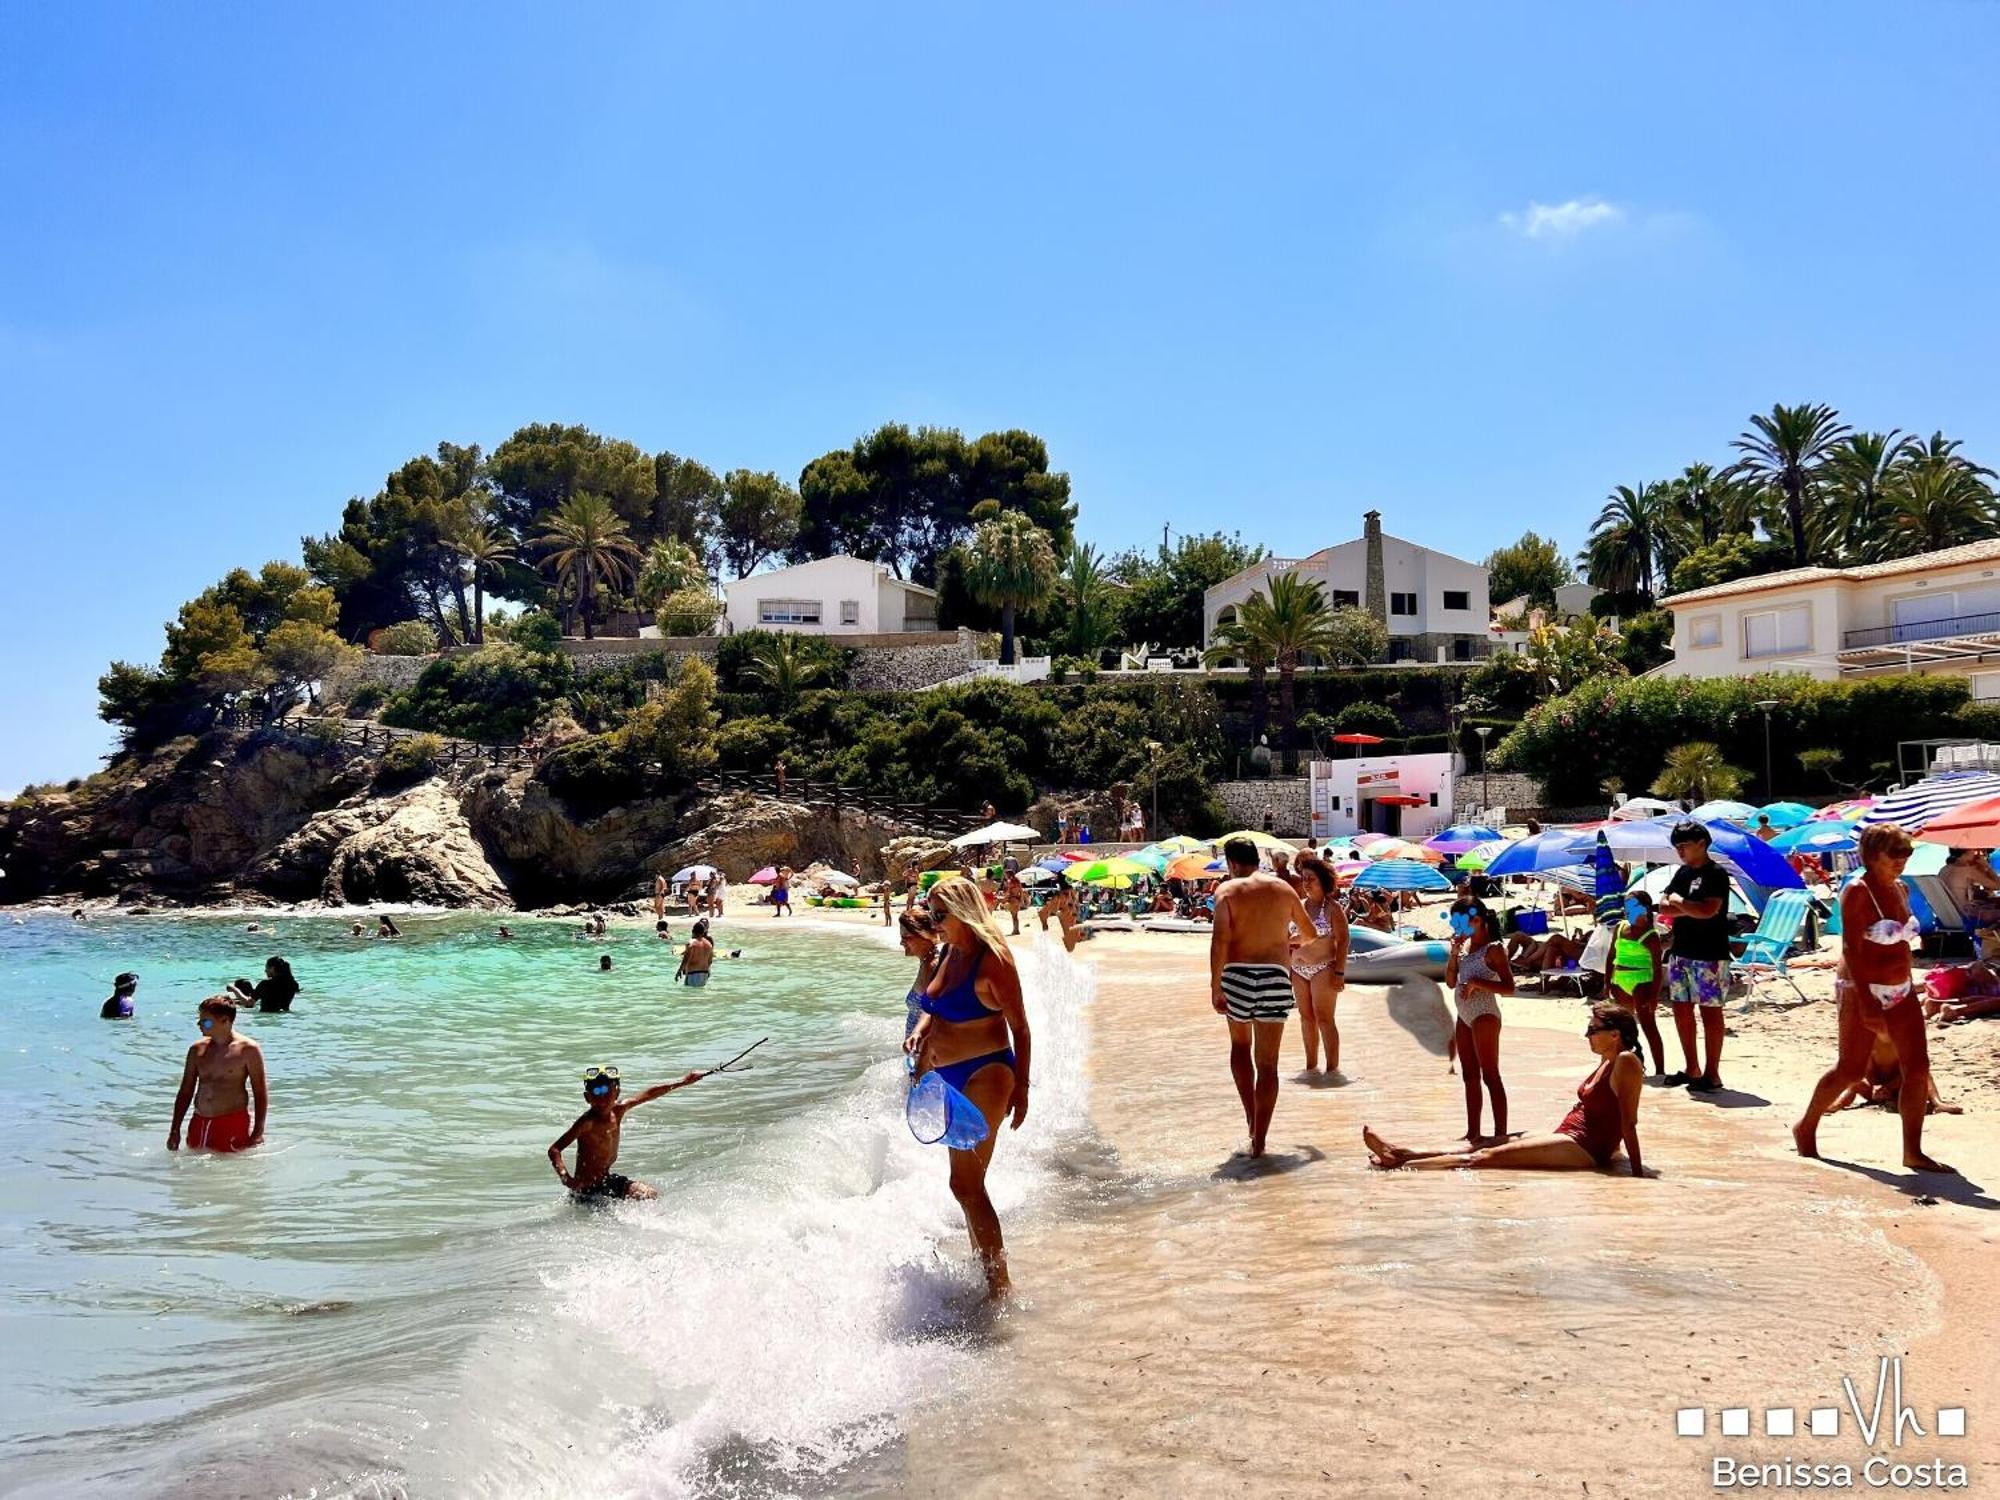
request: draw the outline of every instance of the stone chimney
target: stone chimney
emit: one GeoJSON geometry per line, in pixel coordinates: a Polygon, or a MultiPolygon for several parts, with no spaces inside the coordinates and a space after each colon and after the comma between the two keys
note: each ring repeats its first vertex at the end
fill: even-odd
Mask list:
{"type": "Polygon", "coordinates": [[[1383,543],[1379,511],[1371,510],[1364,513],[1364,538],[1366,545],[1366,561],[1364,606],[1368,613],[1386,628],[1388,621],[1383,543]]]}

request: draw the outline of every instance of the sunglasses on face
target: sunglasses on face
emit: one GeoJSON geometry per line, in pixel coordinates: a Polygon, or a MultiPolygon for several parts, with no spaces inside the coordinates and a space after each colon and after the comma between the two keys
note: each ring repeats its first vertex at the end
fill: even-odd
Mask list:
{"type": "Polygon", "coordinates": [[[1587,1037],[1592,1035],[1615,1032],[1617,1028],[1612,1026],[1604,1025],[1588,1025],[1584,1033],[1587,1037]]]}

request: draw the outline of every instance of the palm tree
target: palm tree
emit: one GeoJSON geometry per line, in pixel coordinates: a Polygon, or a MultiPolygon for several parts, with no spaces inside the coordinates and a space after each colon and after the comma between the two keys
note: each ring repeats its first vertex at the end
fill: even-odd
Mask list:
{"type": "Polygon", "coordinates": [[[596,580],[601,576],[608,584],[632,580],[638,551],[625,522],[602,496],[580,491],[566,500],[549,521],[538,544],[549,552],[543,563],[562,577],[574,580],[578,606],[582,614],[585,640],[592,638],[596,580]]]}
{"type": "Polygon", "coordinates": [[[1248,629],[1241,608],[1234,617],[1217,625],[1211,636],[1212,643],[1204,652],[1204,664],[1212,666],[1241,662],[1247,670],[1250,689],[1251,733],[1253,744],[1263,733],[1268,716],[1267,674],[1274,658],[1264,637],[1248,629]]]}
{"type": "Polygon", "coordinates": [[[469,564],[473,591],[472,637],[475,643],[483,643],[483,580],[486,575],[500,573],[504,563],[516,558],[517,550],[511,538],[480,521],[469,520],[450,536],[446,545],[469,564]]]}
{"type": "Polygon", "coordinates": [[[1908,457],[1892,475],[1886,493],[1887,506],[1879,521],[1878,549],[1884,557],[1900,557],[1938,550],[1991,536],[2000,517],[1995,496],[1985,479],[1992,472],[1956,456],[1957,444],[1940,438],[1928,445],[1912,446],[1908,457]]]}
{"type": "Polygon", "coordinates": [[[1896,430],[1887,433],[1854,432],[1830,449],[1823,463],[1822,474],[1831,503],[1831,523],[1843,560],[1874,561],[1883,540],[1882,525],[1891,503],[1890,492],[1912,446],[1912,439],[1896,430]]]}
{"type": "Polygon", "coordinates": [[[1775,405],[1769,415],[1752,415],[1751,430],[1740,435],[1731,445],[1744,455],[1732,469],[1739,476],[1781,501],[1791,538],[1794,565],[1804,567],[1811,560],[1807,502],[1815,489],[1825,457],[1851,431],[1834,408],[1824,404],[1791,406],[1775,405]]]}
{"type": "Polygon", "coordinates": [[[1009,510],[978,525],[966,554],[965,581],[975,600],[1000,609],[1002,618],[1001,664],[1012,664],[1015,659],[1015,610],[1033,607],[1045,600],[1056,585],[1057,565],[1050,539],[1024,512],[1009,510]]]}
{"type": "Polygon", "coordinates": [[[788,707],[796,702],[802,690],[821,680],[829,669],[826,655],[817,642],[792,634],[774,634],[756,643],[745,666],[745,675],[769,690],[788,707]]]}
{"type": "Polygon", "coordinates": [[[1720,748],[1712,742],[1696,741],[1677,745],[1668,752],[1652,789],[1655,795],[1698,802],[1735,797],[1745,781],[1744,773],[1727,763],[1720,748]]]}
{"type": "Polygon", "coordinates": [[[1116,625],[1113,618],[1112,585],[1096,547],[1073,541],[1065,557],[1058,587],[1069,609],[1064,641],[1071,655],[1090,656],[1112,641],[1116,625]]]}
{"type": "Polygon", "coordinates": [[[1643,484],[1637,487],[1620,485],[1612,491],[1594,524],[1583,557],[1590,582],[1604,592],[1652,595],[1658,556],[1662,547],[1667,488],[1659,484],[1643,484]]]}
{"type": "Polygon", "coordinates": [[[1263,643],[1278,673],[1280,718],[1285,732],[1283,747],[1287,770],[1294,769],[1297,719],[1295,700],[1295,672],[1307,657],[1329,658],[1335,648],[1322,584],[1293,573],[1277,573],[1268,579],[1265,591],[1252,594],[1242,607],[1240,617],[1244,629],[1263,643]]]}

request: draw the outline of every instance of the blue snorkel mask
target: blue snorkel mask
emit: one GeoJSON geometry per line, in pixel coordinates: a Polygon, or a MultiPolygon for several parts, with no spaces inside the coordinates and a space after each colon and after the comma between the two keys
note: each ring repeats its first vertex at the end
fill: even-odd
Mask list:
{"type": "Polygon", "coordinates": [[[1627,899],[1624,908],[1627,920],[1632,923],[1637,923],[1650,917],[1651,913],[1650,907],[1635,900],[1627,899]]]}
{"type": "Polygon", "coordinates": [[[1449,917],[1450,929],[1455,936],[1469,937],[1473,929],[1472,913],[1464,911],[1453,911],[1449,917]]]}

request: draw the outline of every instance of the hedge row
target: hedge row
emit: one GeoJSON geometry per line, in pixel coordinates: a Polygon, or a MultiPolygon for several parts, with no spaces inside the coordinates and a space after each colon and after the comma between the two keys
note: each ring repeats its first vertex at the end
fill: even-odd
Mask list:
{"type": "Polygon", "coordinates": [[[1592,802],[1610,777],[1634,794],[1650,787],[1672,747],[1690,741],[1714,741],[1730,762],[1748,772],[1759,799],[1840,792],[1894,776],[1900,740],[1965,737],[2000,731],[2000,714],[1987,705],[1970,704],[1968,685],[1962,678],[1904,676],[1849,682],[1822,682],[1796,674],[1773,674],[1747,678],[1692,679],[1684,678],[1598,679],[1534,708],[1494,750],[1493,767],[1521,770],[1544,780],[1551,803],[1592,802]],[[1840,760],[1830,773],[1806,771],[1798,758],[1802,751],[1836,750],[1840,760]],[[1765,718],[1757,703],[1772,701],[1769,730],[1773,786],[1764,786],[1765,718]]]}

